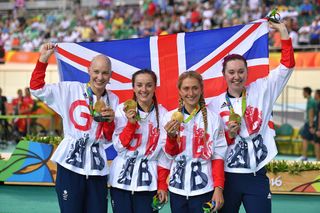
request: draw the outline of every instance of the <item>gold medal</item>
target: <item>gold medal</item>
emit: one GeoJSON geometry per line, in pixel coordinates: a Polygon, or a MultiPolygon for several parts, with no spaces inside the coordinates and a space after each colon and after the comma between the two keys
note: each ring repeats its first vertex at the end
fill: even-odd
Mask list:
{"type": "Polygon", "coordinates": [[[174,120],[179,121],[177,122],[182,123],[184,119],[184,117],[182,113],[178,111],[177,111],[173,113],[171,119],[174,120]]]}
{"type": "Polygon", "coordinates": [[[241,122],[241,116],[240,115],[235,113],[231,113],[229,117],[229,122],[232,121],[236,121],[239,125],[241,122]]]}
{"type": "Polygon", "coordinates": [[[125,101],[124,104],[124,111],[126,111],[132,109],[136,109],[137,107],[137,102],[131,99],[129,99],[125,101]]]}
{"type": "Polygon", "coordinates": [[[100,99],[100,100],[97,101],[94,106],[94,110],[98,113],[101,113],[102,109],[102,108],[106,108],[106,105],[104,101],[100,99]]]}
{"type": "Polygon", "coordinates": [[[104,122],[109,120],[109,118],[108,117],[104,117],[100,114],[102,110],[102,108],[106,108],[106,106],[105,102],[101,99],[97,101],[94,106],[94,115],[93,117],[96,122],[104,122]]]}

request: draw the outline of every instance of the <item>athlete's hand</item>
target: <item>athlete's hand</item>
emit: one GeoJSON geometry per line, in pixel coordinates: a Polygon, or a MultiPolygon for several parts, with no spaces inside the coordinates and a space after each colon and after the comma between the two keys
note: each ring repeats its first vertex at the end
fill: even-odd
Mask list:
{"type": "Polygon", "coordinates": [[[215,201],[215,205],[216,203],[214,210],[213,208],[213,212],[215,212],[221,209],[224,203],[223,193],[223,189],[219,188],[220,187],[215,187],[214,193],[212,197],[212,200],[215,201]]]}
{"type": "Polygon", "coordinates": [[[168,195],[167,191],[162,190],[158,190],[157,193],[158,198],[161,204],[162,203],[167,203],[168,201],[168,195]]]}
{"type": "Polygon", "coordinates": [[[289,35],[288,31],[285,24],[283,22],[277,23],[275,23],[271,21],[269,21],[269,25],[271,28],[276,30],[280,32],[280,36],[282,40],[288,40],[290,38],[289,35]]]}
{"type": "Polygon", "coordinates": [[[165,131],[166,129],[167,135],[171,138],[175,138],[177,135],[178,129],[179,131],[180,123],[178,121],[174,120],[170,120],[164,127],[165,131]]]}
{"type": "Polygon", "coordinates": [[[228,124],[228,131],[229,129],[228,133],[230,138],[235,138],[237,135],[240,129],[240,124],[239,124],[235,121],[229,121],[228,124]]]}
{"type": "Polygon", "coordinates": [[[52,43],[46,43],[41,46],[39,51],[40,55],[39,57],[39,61],[43,63],[47,63],[50,57],[54,52],[55,47],[56,45],[52,43]]]}
{"type": "Polygon", "coordinates": [[[103,107],[102,106],[101,111],[100,113],[102,117],[104,117],[108,118],[108,121],[106,122],[112,122],[114,120],[115,114],[112,108],[107,106],[108,107],[103,107]]]}
{"type": "Polygon", "coordinates": [[[130,110],[126,110],[124,111],[127,118],[130,123],[135,124],[137,120],[136,119],[136,115],[137,113],[135,109],[128,109],[130,110]]]}

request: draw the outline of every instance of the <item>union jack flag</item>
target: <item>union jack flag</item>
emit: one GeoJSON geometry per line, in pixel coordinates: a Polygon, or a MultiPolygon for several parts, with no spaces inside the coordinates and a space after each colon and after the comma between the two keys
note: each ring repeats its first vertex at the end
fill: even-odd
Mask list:
{"type": "Polygon", "coordinates": [[[102,42],[59,43],[57,47],[56,56],[58,63],[61,81],[73,81],[88,82],[89,76],[86,72],[92,58],[99,54],[104,54],[110,57],[113,71],[112,78],[109,85],[111,90],[117,94],[121,102],[133,97],[131,81],[131,76],[135,71],[146,68],[154,71],[158,75],[157,94],[158,101],[169,110],[176,108],[178,104],[178,93],[176,88],[177,81],[179,74],[188,70],[194,70],[202,74],[205,86],[204,91],[206,99],[220,94],[226,90],[226,83],[223,78],[222,73],[222,59],[227,55],[233,53],[241,54],[247,59],[248,65],[248,84],[257,79],[268,75],[269,69],[268,28],[268,24],[267,20],[260,20],[252,23],[230,27],[211,30],[150,37],[137,39],[119,40],[102,42]]]}

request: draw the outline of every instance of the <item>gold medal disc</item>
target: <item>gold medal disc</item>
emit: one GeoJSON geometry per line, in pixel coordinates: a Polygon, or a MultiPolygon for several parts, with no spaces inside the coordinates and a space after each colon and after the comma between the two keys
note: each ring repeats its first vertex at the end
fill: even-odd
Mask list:
{"type": "Polygon", "coordinates": [[[131,99],[129,99],[125,101],[124,104],[124,110],[126,111],[132,109],[136,109],[137,107],[137,102],[131,99]]]}
{"type": "Polygon", "coordinates": [[[241,116],[239,114],[233,113],[229,116],[229,121],[236,121],[239,125],[241,122],[241,116]]]}

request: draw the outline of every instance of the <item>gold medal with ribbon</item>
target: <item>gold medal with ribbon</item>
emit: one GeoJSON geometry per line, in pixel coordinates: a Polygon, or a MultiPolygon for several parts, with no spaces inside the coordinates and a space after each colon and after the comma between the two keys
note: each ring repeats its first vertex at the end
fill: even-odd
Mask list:
{"type": "MultiPolygon", "coordinates": [[[[228,95],[228,93],[226,93],[226,102],[228,107],[230,111],[229,122],[231,121],[235,121],[239,124],[241,124],[241,116],[239,114],[235,113],[234,109],[231,103],[230,99],[228,95]]],[[[244,116],[246,108],[246,92],[245,88],[242,92],[242,116],[244,116]]]]}

